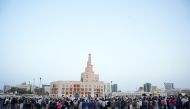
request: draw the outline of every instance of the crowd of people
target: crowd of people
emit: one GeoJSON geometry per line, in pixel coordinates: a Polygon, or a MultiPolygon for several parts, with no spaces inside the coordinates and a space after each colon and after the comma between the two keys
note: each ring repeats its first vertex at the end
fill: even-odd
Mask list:
{"type": "Polygon", "coordinates": [[[148,96],[140,97],[130,98],[126,96],[118,97],[108,97],[90,98],[92,97],[86,98],[68,98],[70,97],[57,98],[45,97],[47,98],[39,97],[41,98],[29,97],[15,97],[11,96],[13,97],[0,97],[0,109],[190,109],[190,96],[176,96],[164,97],[158,96],[150,97],[152,96],[146,97],[148,96]]]}

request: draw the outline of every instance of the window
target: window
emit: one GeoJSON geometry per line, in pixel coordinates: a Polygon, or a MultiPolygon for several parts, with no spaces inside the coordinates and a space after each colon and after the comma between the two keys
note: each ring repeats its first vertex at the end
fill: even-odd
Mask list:
{"type": "Polygon", "coordinates": [[[86,91],[89,89],[85,88],[85,92],[86,91]]]}

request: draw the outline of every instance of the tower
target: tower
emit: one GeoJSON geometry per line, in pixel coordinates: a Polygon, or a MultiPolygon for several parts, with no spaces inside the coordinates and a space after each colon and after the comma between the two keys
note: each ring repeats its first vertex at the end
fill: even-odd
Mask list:
{"type": "Polygon", "coordinates": [[[93,73],[93,65],[91,63],[91,56],[90,52],[88,56],[87,67],[85,68],[85,72],[92,73],[93,73]]]}
{"type": "Polygon", "coordinates": [[[144,86],[144,92],[151,92],[152,87],[151,83],[145,83],[144,86]]]}
{"type": "Polygon", "coordinates": [[[93,70],[93,65],[91,63],[91,55],[89,52],[88,56],[87,65],[85,69],[85,72],[81,74],[81,81],[84,82],[98,82],[99,80],[99,75],[95,74],[93,70]]]}

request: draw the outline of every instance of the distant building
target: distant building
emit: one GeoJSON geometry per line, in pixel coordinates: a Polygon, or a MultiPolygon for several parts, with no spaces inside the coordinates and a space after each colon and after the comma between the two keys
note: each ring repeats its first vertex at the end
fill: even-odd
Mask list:
{"type": "Polygon", "coordinates": [[[175,89],[174,88],[174,83],[170,83],[166,82],[164,84],[165,90],[175,89]]]}
{"type": "Polygon", "coordinates": [[[160,89],[159,90],[159,95],[162,96],[167,96],[167,92],[162,88],[160,89]]]}
{"type": "Polygon", "coordinates": [[[151,92],[153,96],[159,96],[161,91],[160,90],[157,86],[152,86],[152,88],[151,92]]]}
{"type": "Polygon", "coordinates": [[[165,90],[165,93],[167,93],[167,96],[177,96],[178,94],[182,94],[182,96],[186,95],[190,95],[190,89],[187,88],[183,89],[185,88],[181,89],[179,88],[175,88],[173,89],[169,89],[165,90]]]}
{"type": "Polygon", "coordinates": [[[126,92],[113,92],[112,95],[115,96],[124,96],[122,97],[126,96],[134,98],[135,97],[142,97],[143,94],[146,94],[148,96],[152,93],[150,92],[142,92],[132,91],[128,91],[126,92]]]}
{"type": "Polygon", "coordinates": [[[36,87],[36,86],[29,83],[28,85],[26,82],[24,82],[18,85],[15,86],[18,88],[24,89],[28,91],[31,90],[29,91],[34,92],[34,90],[36,87]]]}
{"type": "Polygon", "coordinates": [[[76,95],[82,97],[99,97],[104,95],[104,83],[103,81],[99,81],[99,75],[94,73],[93,69],[93,65],[91,63],[91,55],[90,53],[88,59],[87,63],[87,67],[85,68],[85,72],[81,74],[81,81],[55,81],[50,83],[50,96],[54,97],[71,96],[76,95]]]}
{"type": "Polygon", "coordinates": [[[105,95],[109,95],[111,92],[111,87],[110,83],[105,83],[104,86],[104,93],[105,95]]]}
{"type": "Polygon", "coordinates": [[[167,96],[176,96],[180,93],[180,89],[168,89],[164,91],[167,93],[167,96]]]}
{"type": "Polygon", "coordinates": [[[43,88],[44,92],[49,94],[50,92],[50,85],[42,85],[42,90],[43,88]]]}
{"type": "Polygon", "coordinates": [[[157,86],[152,86],[152,92],[158,92],[159,90],[157,86]]]}
{"type": "Polygon", "coordinates": [[[151,92],[152,87],[151,84],[152,83],[145,83],[144,86],[144,92],[151,92]]]}
{"type": "Polygon", "coordinates": [[[144,88],[143,87],[139,87],[138,91],[136,92],[144,92],[144,88]]]}
{"type": "Polygon", "coordinates": [[[188,95],[189,97],[190,93],[190,89],[186,88],[184,89],[180,89],[180,93],[184,96],[184,95],[188,95]]]}
{"type": "Polygon", "coordinates": [[[118,90],[118,85],[116,84],[112,84],[111,87],[111,91],[113,92],[117,92],[118,90]]]}
{"type": "Polygon", "coordinates": [[[5,92],[11,89],[13,87],[9,85],[4,85],[3,90],[5,92]]]}

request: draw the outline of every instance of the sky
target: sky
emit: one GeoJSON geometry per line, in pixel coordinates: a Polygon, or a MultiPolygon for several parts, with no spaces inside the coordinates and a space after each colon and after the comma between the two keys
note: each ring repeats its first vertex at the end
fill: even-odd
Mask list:
{"type": "Polygon", "coordinates": [[[60,80],[80,80],[81,73],[85,70],[89,53],[92,53],[92,63],[94,66],[94,72],[100,76],[100,80],[109,83],[113,80],[113,84],[118,84],[119,90],[126,91],[133,91],[147,82],[162,88],[164,82],[173,82],[176,88],[190,88],[190,28],[190,0],[52,0],[0,0],[0,88],[2,89],[4,85],[17,85],[23,82],[39,85],[39,78],[42,77],[42,84],[50,84],[50,82],[60,80]]]}

